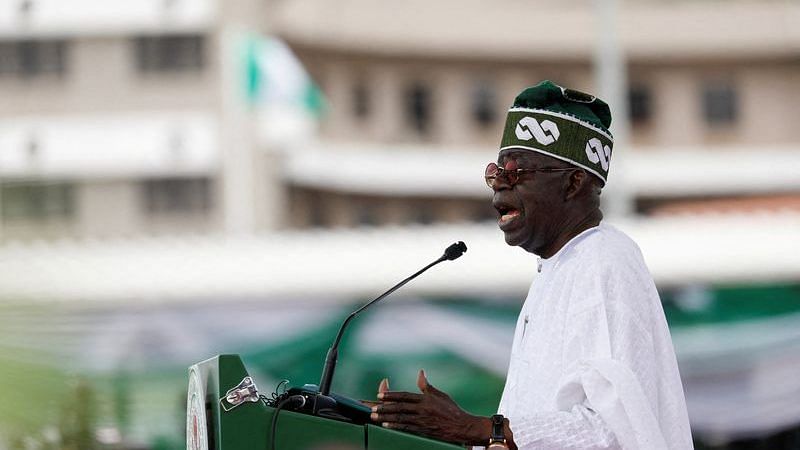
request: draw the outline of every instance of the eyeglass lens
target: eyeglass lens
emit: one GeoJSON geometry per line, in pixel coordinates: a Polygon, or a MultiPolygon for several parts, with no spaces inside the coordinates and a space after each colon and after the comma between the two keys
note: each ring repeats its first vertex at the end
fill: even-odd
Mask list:
{"type": "Polygon", "coordinates": [[[485,172],[486,181],[489,187],[493,187],[497,178],[501,176],[505,176],[508,183],[514,185],[518,181],[517,164],[515,160],[507,160],[502,168],[497,165],[496,163],[492,162],[487,165],[485,172]]]}

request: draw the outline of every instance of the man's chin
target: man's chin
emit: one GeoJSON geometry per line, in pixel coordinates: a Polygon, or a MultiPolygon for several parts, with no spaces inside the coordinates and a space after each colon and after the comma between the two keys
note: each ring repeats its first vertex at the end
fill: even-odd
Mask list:
{"type": "Polygon", "coordinates": [[[504,238],[507,245],[519,247],[528,252],[539,255],[533,249],[535,246],[533,242],[533,237],[530,232],[523,229],[504,231],[504,238]]]}
{"type": "Polygon", "coordinates": [[[519,229],[514,229],[516,230],[504,231],[503,230],[505,242],[510,246],[523,246],[527,241],[529,236],[521,230],[519,229]]]}

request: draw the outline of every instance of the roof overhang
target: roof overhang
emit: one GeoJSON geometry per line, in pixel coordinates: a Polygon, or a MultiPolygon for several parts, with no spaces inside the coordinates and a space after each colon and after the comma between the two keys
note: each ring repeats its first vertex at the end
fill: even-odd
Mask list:
{"type": "MultiPolygon", "coordinates": [[[[315,143],[293,148],[286,153],[286,180],[293,185],[323,190],[367,195],[390,196],[486,198],[491,194],[482,177],[487,163],[496,159],[496,149],[445,149],[430,147],[315,143]]],[[[646,148],[617,151],[610,171],[608,187],[625,189],[635,196],[652,197],[677,197],[800,192],[800,151],[795,147],[749,148],[717,148],[646,148]]]]}
{"type": "Polygon", "coordinates": [[[60,38],[72,36],[93,36],[167,33],[198,32],[213,27],[217,13],[217,0],[180,0],[176,1],[154,0],[119,1],[89,0],[38,0],[27,2],[12,0],[0,0],[0,38],[60,38]]]}
{"type": "MultiPolygon", "coordinates": [[[[598,34],[606,31],[598,21],[599,14],[593,2],[559,1],[528,2],[519,0],[507,0],[488,3],[480,0],[440,1],[411,0],[402,3],[402,7],[387,7],[387,3],[361,0],[331,2],[324,0],[295,0],[276,4],[270,18],[274,30],[295,47],[375,55],[404,55],[453,59],[519,60],[527,62],[544,59],[555,61],[588,60],[593,56],[598,34]]],[[[766,59],[794,57],[800,47],[800,36],[795,25],[800,19],[800,7],[792,2],[728,2],[723,5],[712,2],[632,2],[619,8],[617,34],[627,58],[642,61],[742,58],[766,59]]]]}
{"type": "Polygon", "coordinates": [[[218,170],[220,163],[217,122],[212,114],[203,112],[150,112],[146,113],[123,113],[107,116],[27,117],[4,120],[0,124],[0,178],[7,180],[54,179],[76,179],[165,176],[189,176],[205,174],[218,170]]]}
{"type": "MultiPolygon", "coordinates": [[[[0,297],[3,301],[80,303],[109,306],[121,303],[227,301],[246,297],[278,302],[297,297],[312,298],[319,302],[351,302],[353,298],[371,298],[435,258],[453,241],[463,240],[470,248],[460,260],[445,263],[404,288],[402,295],[510,296],[522,298],[536,273],[536,257],[506,243],[494,223],[487,224],[318,231],[288,231],[263,235],[229,236],[218,235],[116,240],[59,241],[48,243],[8,243],[0,247],[0,297]]],[[[800,254],[791,243],[800,242],[800,214],[751,216],[710,216],[639,220],[614,223],[637,242],[658,285],[675,285],[797,281],[800,270],[800,254]]]]}

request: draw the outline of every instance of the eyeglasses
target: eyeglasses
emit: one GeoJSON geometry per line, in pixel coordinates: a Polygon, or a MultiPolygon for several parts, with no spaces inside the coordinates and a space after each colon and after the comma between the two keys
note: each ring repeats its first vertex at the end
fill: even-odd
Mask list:
{"type": "Polygon", "coordinates": [[[507,182],[509,186],[513,186],[519,181],[519,177],[522,173],[545,172],[552,172],[571,171],[576,169],[570,168],[517,168],[515,160],[510,160],[505,163],[505,167],[499,167],[495,162],[490,162],[485,169],[485,179],[487,184],[490,188],[494,189],[498,178],[505,176],[507,182]]]}

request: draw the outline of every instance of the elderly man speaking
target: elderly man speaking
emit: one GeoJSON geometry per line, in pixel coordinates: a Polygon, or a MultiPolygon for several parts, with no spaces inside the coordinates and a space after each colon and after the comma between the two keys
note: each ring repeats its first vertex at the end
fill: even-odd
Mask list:
{"type": "Polygon", "coordinates": [[[407,431],[450,442],[493,449],[602,449],[683,450],[693,448],[684,397],[671,339],[656,288],[637,245],[626,234],[602,222],[599,197],[608,175],[614,140],[608,130],[612,118],[607,104],[592,96],[545,81],[522,92],[509,110],[497,162],[487,164],[485,176],[506,242],[538,256],[538,274],[530,289],[517,322],[506,383],[497,414],[490,418],[471,415],[459,408],[448,396],[431,385],[421,370],[417,382],[421,393],[391,392],[385,379],[379,387],[378,404],[373,407],[372,420],[387,428],[407,431]]]}

